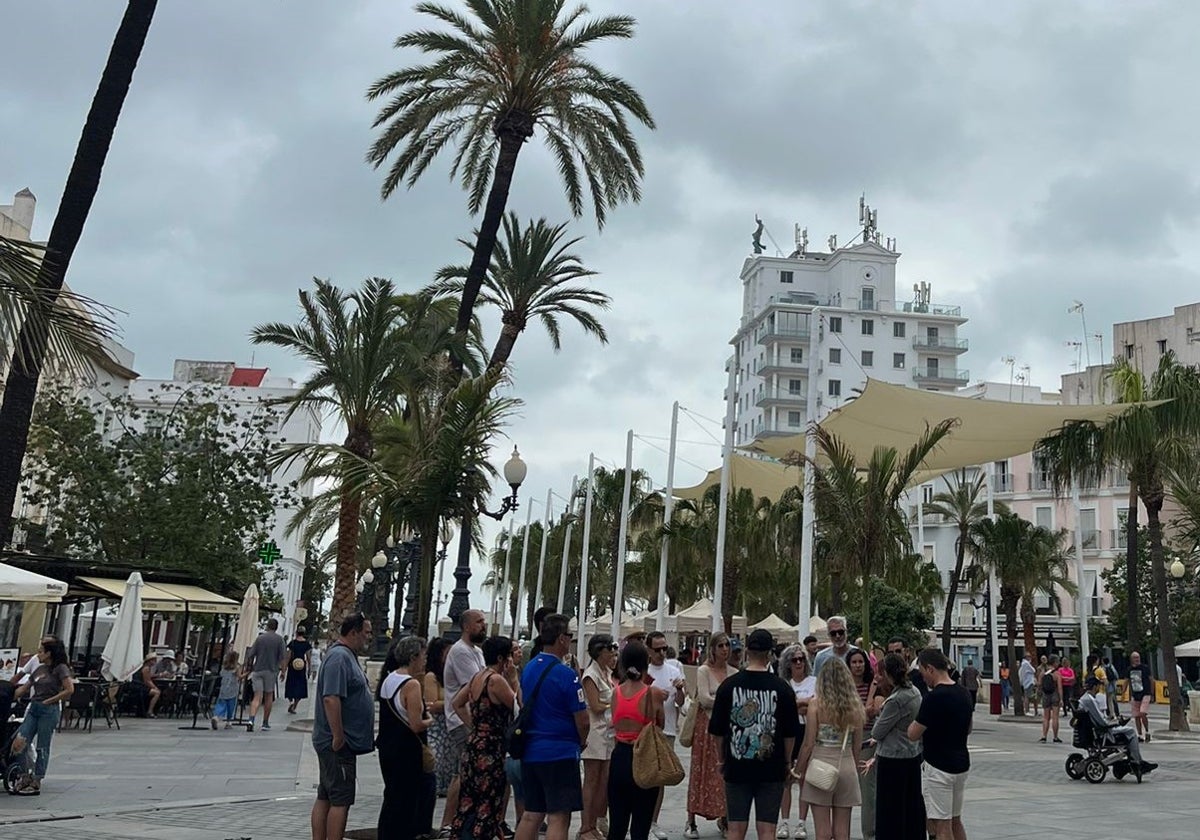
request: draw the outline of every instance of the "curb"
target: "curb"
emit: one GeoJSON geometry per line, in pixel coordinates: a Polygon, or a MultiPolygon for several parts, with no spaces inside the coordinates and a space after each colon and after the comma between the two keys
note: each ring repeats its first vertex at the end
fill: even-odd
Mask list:
{"type": "Polygon", "coordinates": [[[285,731],[293,732],[312,733],[314,725],[314,720],[305,718],[303,719],[296,719],[288,724],[285,731]]]}
{"type": "Polygon", "coordinates": [[[91,817],[103,817],[137,813],[150,813],[188,808],[287,800],[304,798],[294,791],[275,794],[222,797],[203,799],[117,807],[111,809],[75,812],[47,812],[43,813],[7,816],[0,815],[0,825],[13,825],[83,819],[91,817]]]}

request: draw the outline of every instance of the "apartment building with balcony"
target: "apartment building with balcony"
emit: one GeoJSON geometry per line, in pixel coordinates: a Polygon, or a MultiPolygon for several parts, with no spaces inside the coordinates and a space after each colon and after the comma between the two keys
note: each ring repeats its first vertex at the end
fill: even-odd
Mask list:
{"type": "Polygon", "coordinates": [[[744,445],[759,437],[799,433],[806,427],[809,376],[817,377],[817,419],[841,405],[865,385],[868,377],[916,388],[950,392],[967,384],[971,376],[960,363],[969,346],[960,330],[967,320],[957,306],[933,302],[929,283],[911,283],[912,293],[898,292],[896,267],[900,255],[893,240],[881,241],[874,224],[874,211],[860,204],[860,218],[866,212],[863,230],[853,243],[840,248],[831,236],[827,252],[808,251],[806,234],[797,236],[797,249],[787,257],[757,254],[747,258],[742,267],[743,303],[739,326],[730,342],[736,350],[729,364],[736,365],[735,445],[744,445]]]}

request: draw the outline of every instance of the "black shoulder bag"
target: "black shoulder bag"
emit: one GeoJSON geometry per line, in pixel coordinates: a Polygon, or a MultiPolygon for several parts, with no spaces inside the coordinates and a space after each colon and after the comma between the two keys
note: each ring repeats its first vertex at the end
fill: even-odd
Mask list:
{"type": "Polygon", "coordinates": [[[549,673],[562,663],[553,662],[546,667],[536,683],[531,696],[521,709],[507,730],[506,734],[508,754],[515,759],[522,759],[525,753],[527,745],[527,731],[532,719],[532,712],[542,685],[549,673]]]}

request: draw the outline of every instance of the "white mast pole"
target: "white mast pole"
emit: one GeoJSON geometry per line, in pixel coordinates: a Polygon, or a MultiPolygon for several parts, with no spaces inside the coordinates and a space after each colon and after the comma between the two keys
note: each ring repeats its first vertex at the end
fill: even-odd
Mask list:
{"type": "Polygon", "coordinates": [[[588,602],[588,575],[590,555],[590,543],[595,474],[595,458],[594,453],[589,453],[588,479],[585,506],[579,604],[577,616],[577,662],[583,662],[586,645],[584,629],[586,618],[586,609],[588,602]]]}
{"type": "Polygon", "coordinates": [[[815,479],[812,463],[816,456],[817,399],[819,390],[818,370],[820,347],[821,309],[815,306],[810,315],[810,333],[806,409],[805,458],[803,481],[801,551],[801,561],[798,612],[798,631],[802,638],[809,633],[812,605],[813,549],[815,534],[815,479]]]}
{"type": "Polygon", "coordinates": [[[620,638],[620,625],[623,603],[623,585],[628,546],[628,534],[630,514],[632,478],[632,462],[634,433],[631,428],[627,433],[627,445],[621,516],[619,531],[619,541],[614,598],[612,609],[612,636],[615,640],[620,638]]]}
{"type": "Polygon", "coordinates": [[[516,582],[516,606],[512,620],[510,638],[516,639],[518,617],[521,616],[521,609],[524,592],[527,567],[529,544],[529,539],[533,500],[527,501],[527,517],[522,539],[522,553],[519,577],[516,582]]]}
{"type": "MultiPolygon", "coordinates": [[[[670,525],[673,512],[674,473],[677,439],[679,404],[676,400],[673,404],[667,471],[667,480],[664,499],[663,518],[664,527],[670,525]]],[[[666,607],[666,590],[670,535],[664,535],[661,549],[655,627],[657,631],[665,630],[666,607]]]]}
{"type": "Polygon", "coordinates": [[[716,553],[712,618],[712,632],[716,633],[723,630],[723,577],[725,562],[725,553],[731,461],[734,438],[735,410],[737,403],[736,383],[737,379],[738,353],[736,349],[729,366],[726,396],[727,405],[725,423],[725,440],[722,453],[722,460],[716,553]]]}
{"type": "Polygon", "coordinates": [[[574,521],[572,517],[575,506],[575,498],[578,487],[578,475],[572,479],[571,491],[566,510],[567,521],[563,547],[557,603],[557,612],[562,614],[565,608],[565,599],[569,560],[569,551],[574,521]]]}
{"type": "MultiPolygon", "coordinates": [[[[541,605],[544,571],[551,521],[552,490],[548,490],[544,511],[545,515],[542,532],[536,587],[532,597],[536,609],[541,605]]],[[[534,629],[531,625],[530,631],[531,637],[534,629]]]]}

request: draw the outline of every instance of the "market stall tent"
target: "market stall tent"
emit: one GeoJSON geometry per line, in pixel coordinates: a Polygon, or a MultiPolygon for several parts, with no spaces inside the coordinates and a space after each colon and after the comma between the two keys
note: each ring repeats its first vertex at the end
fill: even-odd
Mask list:
{"type": "Polygon", "coordinates": [[[771,633],[777,643],[793,643],[799,640],[798,627],[791,625],[774,613],[772,613],[757,623],[749,626],[748,630],[764,629],[771,633]]]}
{"type": "Polygon", "coordinates": [[[69,590],[67,584],[51,578],[4,563],[0,563],[0,600],[41,603],[59,603],[69,590]]]}

